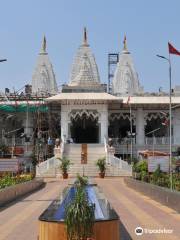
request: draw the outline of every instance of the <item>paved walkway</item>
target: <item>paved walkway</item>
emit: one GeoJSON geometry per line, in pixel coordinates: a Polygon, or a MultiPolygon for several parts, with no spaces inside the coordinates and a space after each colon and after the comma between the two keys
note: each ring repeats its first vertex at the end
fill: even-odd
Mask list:
{"type": "Polygon", "coordinates": [[[53,180],[47,183],[46,187],[36,192],[25,198],[18,201],[14,204],[11,204],[8,208],[0,209],[0,240],[37,240],[38,230],[38,217],[56,197],[57,197],[67,184],[67,181],[53,181],[53,180]]]}
{"type": "MultiPolygon", "coordinates": [[[[129,188],[124,183],[123,178],[107,178],[103,179],[95,179],[101,188],[120,216],[121,223],[120,227],[121,235],[121,240],[139,239],[148,240],[165,239],[172,240],[176,240],[180,239],[180,215],[173,210],[160,204],[129,188]],[[173,229],[173,234],[144,234],[141,236],[135,236],[134,230],[137,226],[141,226],[142,228],[153,229],[173,229]]],[[[7,208],[1,209],[0,216],[0,240],[37,240],[38,228],[38,217],[49,204],[52,200],[56,198],[57,196],[67,184],[67,181],[51,181],[47,183],[46,187],[27,197],[18,201],[7,208]]]]}
{"type": "Polygon", "coordinates": [[[107,178],[103,179],[96,179],[96,181],[101,188],[108,199],[116,210],[120,217],[121,223],[121,230],[122,240],[127,240],[131,239],[136,240],[136,239],[151,240],[159,240],[163,239],[172,240],[176,240],[180,239],[180,214],[169,208],[165,206],[163,206],[159,203],[141,194],[126,186],[122,178],[115,178],[113,179],[107,178]],[[144,234],[138,237],[135,233],[135,228],[139,226],[143,228],[152,229],[172,229],[174,233],[170,234],[144,234]]]}

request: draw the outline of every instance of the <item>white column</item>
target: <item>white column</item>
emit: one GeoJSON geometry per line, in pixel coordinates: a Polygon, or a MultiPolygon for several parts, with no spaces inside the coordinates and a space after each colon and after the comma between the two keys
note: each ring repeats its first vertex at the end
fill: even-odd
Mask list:
{"type": "Polygon", "coordinates": [[[144,120],[144,113],[142,108],[138,108],[136,112],[136,135],[137,133],[136,138],[136,144],[139,145],[144,145],[145,136],[145,132],[144,129],[145,131],[144,120]]]}
{"type": "Polygon", "coordinates": [[[68,109],[66,105],[62,105],[61,108],[61,139],[65,138],[65,141],[68,137],[68,109]]]}
{"type": "Polygon", "coordinates": [[[107,105],[103,105],[101,110],[99,111],[100,115],[100,119],[99,120],[100,124],[100,128],[101,134],[100,143],[104,143],[104,137],[107,137],[108,135],[108,107],[107,105]]]}
{"type": "Polygon", "coordinates": [[[179,146],[180,142],[180,109],[175,109],[174,112],[173,116],[173,120],[172,124],[173,126],[173,130],[174,144],[178,144],[179,146]]]}

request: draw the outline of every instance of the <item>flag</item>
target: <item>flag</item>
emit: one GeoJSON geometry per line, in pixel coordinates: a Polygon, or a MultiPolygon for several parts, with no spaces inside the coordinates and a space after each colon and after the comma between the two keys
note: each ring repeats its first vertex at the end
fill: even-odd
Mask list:
{"type": "Polygon", "coordinates": [[[130,95],[127,100],[127,104],[129,105],[130,103],[130,99],[131,101],[130,95]]]}
{"type": "Polygon", "coordinates": [[[173,45],[168,42],[169,54],[173,54],[178,55],[180,56],[180,51],[179,51],[175,48],[172,46],[173,45]]]}
{"type": "Polygon", "coordinates": [[[169,119],[165,119],[164,123],[163,121],[162,124],[164,126],[169,126],[169,119]]]}

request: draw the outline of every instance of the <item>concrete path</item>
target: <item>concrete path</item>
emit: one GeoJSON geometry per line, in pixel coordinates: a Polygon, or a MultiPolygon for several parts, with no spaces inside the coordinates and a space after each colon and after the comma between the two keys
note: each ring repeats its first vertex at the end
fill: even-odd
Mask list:
{"type": "Polygon", "coordinates": [[[67,180],[61,181],[54,181],[52,180],[47,183],[46,187],[32,194],[25,198],[20,200],[15,203],[11,204],[8,208],[0,209],[0,240],[37,240],[38,232],[38,217],[56,197],[57,197],[67,184],[67,180]]]}
{"type": "Polygon", "coordinates": [[[163,239],[172,240],[176,240],[180,239],[180,214],[169,208],[165,206],[163,206],[159,203],[145,196],[126,186],[122,178],[114,178],[112,179],[108,178],[103,179],[96,179],[96,181],[103,191],[105,195],[111,203],[116,210],[120,217],[121,223],[120,229],[122,238],[120,240],[127,240],[131,239],[136,240],[136,239],[151,240],[159,240],[163,239]],[[173,232],[164,234],[165,233],[149,233],[138,236],[135,233],[135,228],[140,226],[144,229],[160,229],[173,230],[173,232]]]}
{"type": "MultiPolygon", "coordinates": [[[[121,240],[139,239],[148,240],[166,239],[171,240],[176,240],[180,239],[180,215],[173,210],[160,204],[129,188],[125,184],[122,178],[107,178],[103,179],[94,179],[102,189],[105,195],[119,214],[121,222],[120,226],[121,240]],[[137,226],[149,229],[167,229],[173,230],[173,234],[144,234],[141,236],[137,236],[134,231],[137,226]]],[[[11,204],[8,208],[0,209],[0,240],[37,240],[38,230],[38,216],[45,210],[52,200],[54,200],[66,185],[67,185],[68,181],[53,181],[53,180],[47,183],[46,187],[15,203],[11,204]]]]}

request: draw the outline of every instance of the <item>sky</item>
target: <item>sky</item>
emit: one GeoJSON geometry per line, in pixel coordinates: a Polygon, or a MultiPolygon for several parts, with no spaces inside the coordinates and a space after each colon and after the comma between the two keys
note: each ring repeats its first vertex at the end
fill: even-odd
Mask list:
{"type": "MultiPolygon", "coordinates": [[[[144,87],[145,91],[157,92],[160,86],[166,92],[169,86],[168,71],[168,65],[165,60],[157,58],[155,54],[160,54],[168,57],[168,49],[167,45],[169,40],[180,51],[180,13],[179,15],[180,4],[179,0],[119,0],[25,0],[18,0],[14,1],[10,0],[0,0],[0,59],[7,57],[8,61],[0,64],[0,88],[3,92],[5,87],[12,89],[19,90],[26,84],[31,83],[32,74],[36,64],[37,56],[39,52],[43,35],[45,34],[47,39],[47,50],[55,72],[58,85],[68,82],[74,55],[82,41],[82,30],[85,25],[88,31],[88,40],[97,62],[102,83],[107,83],[107,75],[108,67],[107,60],[108,53],[121,52],[123,45],[123,38],[126,33],[128,48],[132,55],[136,70],[138,73],[140,82],[144,87]]],[[[172,66],[172,88],[176,85],[180,85],[180,57],[171,54],[172,66]]]]}

